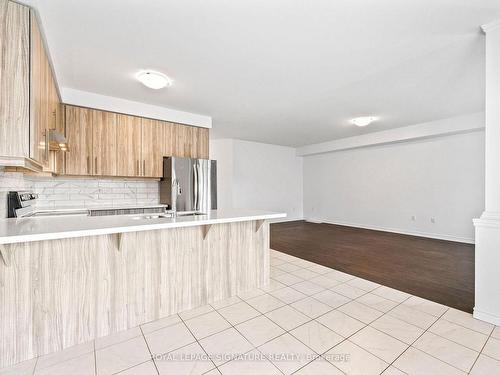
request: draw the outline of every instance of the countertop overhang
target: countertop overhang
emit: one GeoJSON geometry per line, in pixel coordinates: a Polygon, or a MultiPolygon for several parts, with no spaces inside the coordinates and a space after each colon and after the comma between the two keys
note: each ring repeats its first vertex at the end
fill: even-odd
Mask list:
{"type": "Polygon", "coordinates": [[[35,217],[3,219],[0,220],[0,245],[28,242],[111,234],[185,227],[220,224],[246,221],[267,220],[285,218],[287,214],[265,211],[241,209],[213,210],[206,215],[184,216],[171,218],[134,219],[137,215],[93,216],[84,216],[80,215],[68,216],[35,217]]]}

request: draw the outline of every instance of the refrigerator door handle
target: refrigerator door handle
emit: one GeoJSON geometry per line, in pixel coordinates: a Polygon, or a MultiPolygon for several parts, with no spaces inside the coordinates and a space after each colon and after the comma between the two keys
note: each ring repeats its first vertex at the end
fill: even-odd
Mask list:
{"type": "Polygon", "coordinates": [[[198,192],[199,186],[198,177],[197,162],[193,163],[193,174],[194,178],[193,189],[194,203],[194,207],[193,207],[195,211],[198,209],[198,192]]]}

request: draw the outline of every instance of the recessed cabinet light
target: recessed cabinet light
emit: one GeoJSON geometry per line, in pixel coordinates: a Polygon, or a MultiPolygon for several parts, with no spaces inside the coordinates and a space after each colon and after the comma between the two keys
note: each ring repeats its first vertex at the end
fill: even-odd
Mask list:
{"type": "Polygon", "coordinates": [[[365,117],[361,117],[355,118],[351,120],[351,123],[357,126],[362,127],[366,126],[377,120],[377,118],[372,116],[367,116],[365,117]]]}
{"type": "Polygon", "coordinates": [[[162,73],[154,71],[149,70],[145,71],[137,72],[136,78],[147,87],[156,90],[161,89],[165,87],[169,87],[172,85],[172,81],[169,77],[162,73]]]}

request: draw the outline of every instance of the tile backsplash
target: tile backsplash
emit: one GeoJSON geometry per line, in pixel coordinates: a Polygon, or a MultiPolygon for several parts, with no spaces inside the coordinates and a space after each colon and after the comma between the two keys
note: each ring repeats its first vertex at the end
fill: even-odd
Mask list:
{"type": "Polygon", "coordinates": [[[14,190],[31,190],[39,194],[37,208],[91,207],[100,206],[118,206],[134,204],[147,205],[159,203],[159,181],[138,180],[113,178],[114,179],[88,178],[44,177],[25,176],[21,173],[11,172],[4,172],[0,170],[0,217],[7,217],[7,192],[14,190]]]}

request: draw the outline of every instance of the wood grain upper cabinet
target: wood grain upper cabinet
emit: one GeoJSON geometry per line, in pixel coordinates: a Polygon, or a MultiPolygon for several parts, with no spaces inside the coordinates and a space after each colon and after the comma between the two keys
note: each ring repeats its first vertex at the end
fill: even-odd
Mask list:
{"type": "Polygon", "coordinates": [[[96,175],[111,176],[117,175],[117,125],[117,114],[113,113],[96,110],[91,110],[92,126],[92,148],[93,152],[92,167],[92,174],[96,175]]]}
{"type": "Polygon", "coordinates": [[[85,108],[70,106],[65,106],[66,132],[66,136],[69,147],[69,152],[65,153],[65,174],[72,175],[92,175],[92,131],[91,114],[92,110],[85,108]]]}
{"type": "Polygon", "coordinates": [[[29,157],[29,77],[30,71],[29,58],[29,8],[14,2],[4,0],[0,0],[0,156],[13,157],[29,157]]]}
{"type": "Polygon", "coordinates": [[[117,176],[142,176],[142,143],[141,118],[137,117],[119,114],[117,117],[117,124],[119,130],[117,140],[117,176]]]}
{"type": "Polygon", "coordinates": [[[205,128],[197,128],[196,133],[197,131],[196,139],[197,137],[196,152],[197,158],[206,159],[210,158],[209,157],[209,129],[205,128]]]}
{"type": "Polygon", "coordinates": [[[208,141],[209,133],[208,129],[178,124],[175,124],[173,137],[175,140],[173,152],[174,156],[182,157],[199,158],[207,159],[209,157],[208,152],[208,141]]]}
{"type": "Polygon", "coordinates": [[[142,177],[150,177],[161,178],[163,174],[163,156],[171,156],[172,148],[172,124],[162,121],[147,119],[142,119],[142,177]]]}

